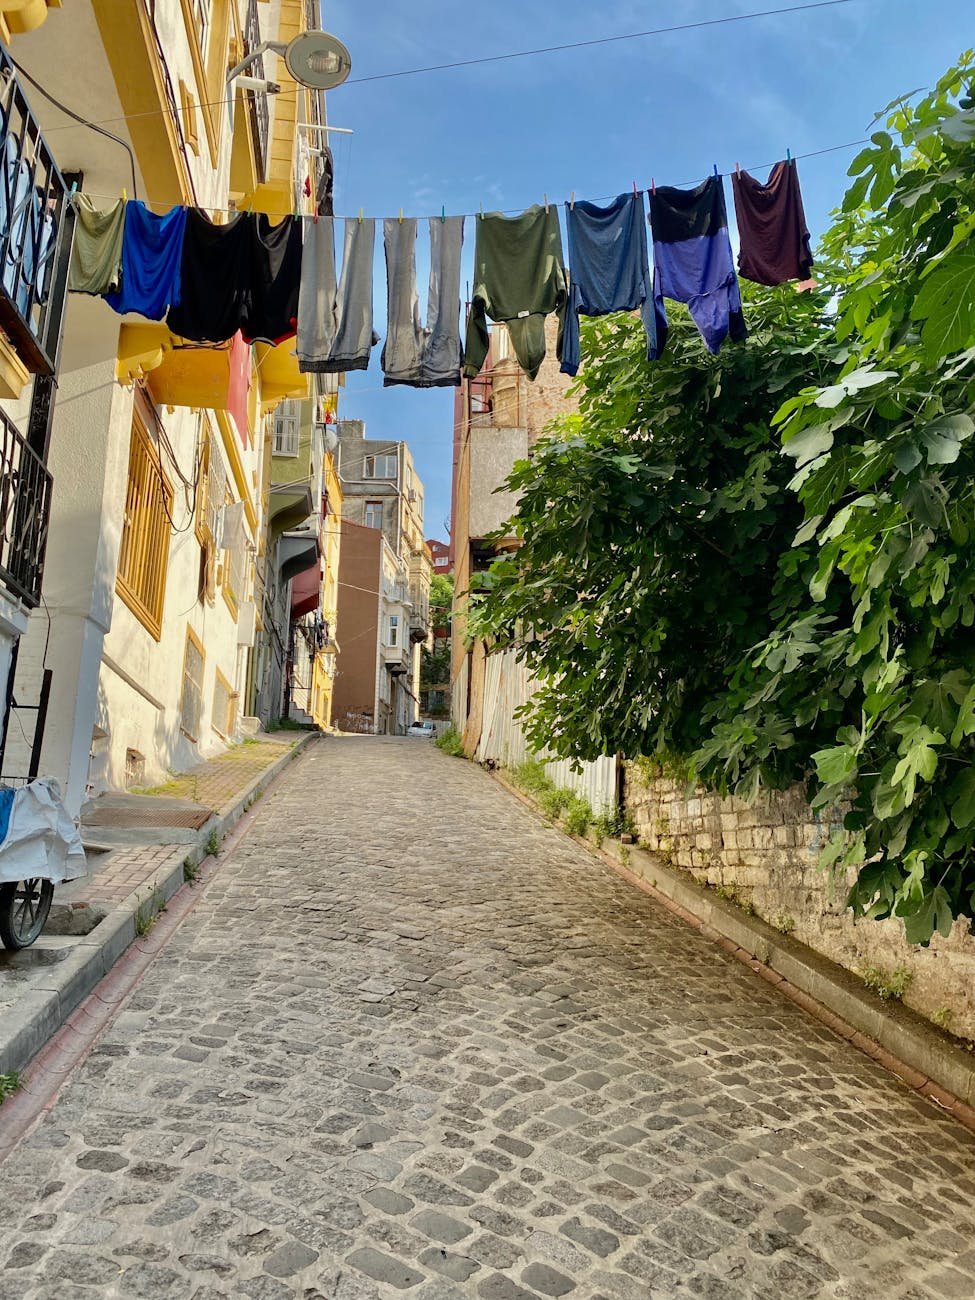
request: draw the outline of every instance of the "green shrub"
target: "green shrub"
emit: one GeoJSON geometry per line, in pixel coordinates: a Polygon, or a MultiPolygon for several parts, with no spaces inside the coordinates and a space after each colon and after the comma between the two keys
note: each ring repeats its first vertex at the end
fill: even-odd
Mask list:
{"type": "Polygon", "coordinates": [[[449,727],[435,738],[435,745],[446,754],[453,756],[464,757],[463,743],[461,733],[454,727],[449,727]]]}
{"type": "Polygon", "coordinates": [[[913,973],[906,968],[900,966],[892,971],[874,967],[865,967],[860,973],[867,987],[875,991],[882,1000],[901,1000],[913,981],[913,973]]]}
{"type": "Polygon", "coordinates": [[[591,807],[587,800],[579,796],[573,796],[569,802],[566,812],[564,827],[568,834],[580,836],[585,836],[593,820],[594,815],[591,807]]]}

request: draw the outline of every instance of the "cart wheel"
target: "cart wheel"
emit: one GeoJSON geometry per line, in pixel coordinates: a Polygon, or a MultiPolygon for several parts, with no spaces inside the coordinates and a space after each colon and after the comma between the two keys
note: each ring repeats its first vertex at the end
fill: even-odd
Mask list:
{"type": "Polygon", "coordinates": [[[41,933],[49,915],[53,896],[53,882],[38,877],[26,880],[0,885],[0,939],[6,949],[16,951],[27,947],[34,943],[41,933]]]}

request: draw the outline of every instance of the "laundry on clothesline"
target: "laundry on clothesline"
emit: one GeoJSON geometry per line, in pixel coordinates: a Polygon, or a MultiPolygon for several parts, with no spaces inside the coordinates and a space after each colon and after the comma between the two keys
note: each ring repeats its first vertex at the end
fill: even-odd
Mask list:
{"type": "Polygon", "coordinates": [[[464,375],[469,378],[477,377],[488,355],[490,341],[486,318],[506,324],[515,356],[531,380],[535,379],[546,353],[545,318],[554,312],[559,320],[558,352],[561,356],[567,294],[567,282],[557,205],[531,207],[519,217],[506,217],[499,213],[487,213],[476,220],[474,285],[468,324],[464,375]]]}
{"type": "Polygon", "coordinates": [[[726,337],[742,342],[747,336],[729,234],[721,176],[713,175],[691,191],[668,187],[653,187],[650,197],[650,218],[654,250],[654,299],[657,328],[657,338],[654,359],[664,353],[669,328],[664,298],[685,303],[709,351],[716,355],[726,337]]]}
{"type": "Polygon", "coordinates": [[[597,317],[620,311],[640,311],[648,340],[648,359],[656,352],[656,330],[642,194],[636,190],[631,194],[623,194],[605,208],[583,202],[565,204],[569,254],[570,284],[561,362],[561,372],[574,376],[580,365],[579,316],[597,317]]]}
{"type": "Polygon", "coordinates": [[[297,333],[297,353],[301,372],[338,373],[367,369],[371,350],[380,339],[373,329],[373,262],[375,238],[375,220],[345,218],[342,269],[337,284],[334,239],[334,218],[303,218],[304,237],[297,333]]]}
{"type": "Polygon", "coordinates": [[[178,206],[161,215],[154,214],[140,201],[131,200],[126,204],[122,253],[121,282],[117,291],[105,296],[108,304],[120,314],[137,313],[151,320],[163,320],[170,308],[179,303],[182,253],[187,214],[187,208],[178,206]]]}
{"type": "Polygon", "coordinates": [[[813,261],[795,159],[774,164],[765,185],[745,171],[737,170],[731,175],[740,245],[738,266],[740,274],[753,282],[773,286],[793,280],[806,281],[810,277],[813,261]]]}
{"type": "Polygon", "coordinates": [[[464,216],[429,219],[430,269],[426,326],[420,320],[416,270],[417,219],[388,218],[384,223],[384,242],[387,273],[387,336],[382,355],[384,386],[405,385],[421,388],[460,385],[463,356],[460,333],[460,287],[464,216]]]}
{"type": "MultiPolygon", "coordinates": [[[[564,374],[576,375],[580,364],[580,318],[638,311],[647,335],[648,361],[663,355],[669,330],[665,299],[685,303],[710,352],[747,336],[728,228],[723,179],[716,173],[694,189],[650,186],[649,211],[653,258],[648,247],[644,193],[635,188],[604,205],[573,199],[564,205],[568,260],[564,258],[559,206],[546,201],[516,215],[482,212],[475,220],[473,287],[463,342],[460,288],[465,217],[441,215],[427,219],[430,268],[425,321],[421,314],[417,277],[418,218],[400,216],[383,220],[388,329],[381,357],[385,386],[450,387],[479,374],[490,351],[489,321],[506,325],[512,353],[531,380],[535,378],[546,353],[546,317],[558,317],[557,356],[564,374]]],[[[379,337],[373,326],[376,218],[332,217],[332,174],[326,168],[315,193],[305,186],[316,215],[273,217],[249,211],[235,211],[219,222],[199,208],[176,207],[158,217],[139,201],[119,201],[97,210],[86,195],[73,195],[78,222],[68,281],[72,290],[102,295],[115,311],[166,321],[175,335],[201,345],[222,346],[232,338],[277,345],[295,336],[299,369],[312,374],[366,370],[379,337]],[[337,273],[335,226],[343,221],[342,273],[337,273]]],[[[792,158],[774,165],[765,184],[739,169],[732,178],[740,241],[739,270],[746,278],[768,285],[809,278],[812,260],[796,165],[792,158]]],[[[0,223],[16,224],[20,241],[32,238],[42,257],[54,238],[43,239],[45,215],[13,186],[12,201],[0,192],[0,223]]]]}

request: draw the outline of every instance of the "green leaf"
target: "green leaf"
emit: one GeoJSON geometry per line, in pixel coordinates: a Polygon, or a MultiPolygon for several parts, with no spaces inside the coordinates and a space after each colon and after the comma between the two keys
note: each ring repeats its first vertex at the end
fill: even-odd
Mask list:
{"type": "Polygon", "coordinates": [[[817,424],[803,430],[789,439],[783,447],[784,454],[795,459],[798,468],[832,449],[834,436],[828,424],[817,424]]]}
{"type": "Polygon", "coordinates": [[[932,362],[967,348],[975,343],[975,252],[958,251],[950,255],[925,279],[913,305],[912,317],[923,322],[921,335],[927,356],[932,362]]]}
{"type": "Polygon", "coordinates": [[[949,741],[953,748],[959,748],[964,738],[969,735],[975,733],[975,686],[972,686],[962,701],[957,720],[949,741]]]}
{"type": "Polygon", "coordinates": [[[954,918],[950,897],[945,889],[939,885],[931,893],[924,896],[920,905],[914,910],[909,912],[901,911],[900,905],[896,910],[898,915],[903,917],[907,941],[912,944],[928,945],[936,930],[946,937],[950,934],[954,918]]]}
{"type": "Polygon", "coordinates": [[[847,783],[855,774],[857,767],[857,758],[855,750],[846,745],[818,751],[811,756],[816,766],[817,777],[825,785],[829,786],[847,783]]]}
{"type": "Polygon", "coordinates": [[[975,823],[975,767],[969,767],[952,782],[949,792],[951,819],[956,827],[963,830],[975,823]]]}

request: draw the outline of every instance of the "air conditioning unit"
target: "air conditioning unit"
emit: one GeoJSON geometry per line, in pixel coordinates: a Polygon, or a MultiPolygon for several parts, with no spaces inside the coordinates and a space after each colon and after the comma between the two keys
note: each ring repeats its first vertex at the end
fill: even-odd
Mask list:
{"type": "Polygon", "coordinates": [[[415,489],[410,489],[408,492],[408,500],[413,504],[417,499],[418,494],[415,489]]]}

